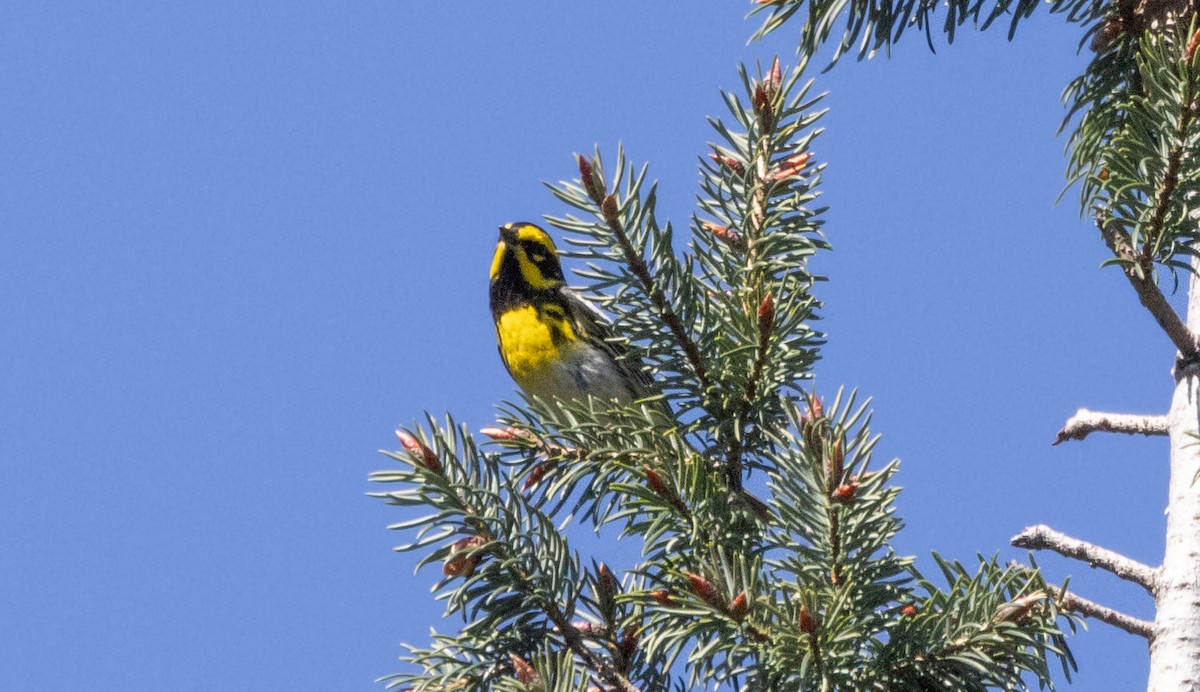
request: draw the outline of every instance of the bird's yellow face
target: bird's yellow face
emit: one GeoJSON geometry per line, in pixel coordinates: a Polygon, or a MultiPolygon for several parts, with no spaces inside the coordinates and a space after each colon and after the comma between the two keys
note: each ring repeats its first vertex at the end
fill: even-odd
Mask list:
{"type": "Polygon", "coordinates": [[[529,223],[511,223],[500,227],[500,237],[491,266],[490,279],[493,284],[498,281],[518,283],[535,290],[554,290],[564,285],[564,278],[556,247],[549,235],[539,227],[529,223]]]}

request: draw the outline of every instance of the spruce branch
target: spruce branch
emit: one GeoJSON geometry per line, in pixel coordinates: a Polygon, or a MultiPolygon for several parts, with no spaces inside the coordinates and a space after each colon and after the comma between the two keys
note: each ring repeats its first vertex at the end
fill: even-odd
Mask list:
{"type": "Polygon", "coordinates": [[[871,689],[947,689],[980,691],[991,689],[1027,689],[1026,673],[1036,675],[1040,685],[1053,687],[1048,664],[1051,655],[1059,656],[1068,679],[1074,663],[1057,620],[1064,614],[1053,596],[1058,590],[1047,585],[1036,568],[1014,563],[1001,565],[995,556],[987,560],[981,555],[979,569],[973,572],[957,561],[947,561],[936,553],[932,554],[948,585],[942,589],[921,577],[918,590],[903,599],[898,618],[892,621],[877,669],[864,671],[863,679],[872,683],[871,689]],[[875,685],[876,679],[889,684],[875,685]]]}
{"type": "Polygon", "coordinates": [[[1164,296],[1153,277],[1152,262],[1134,249],[1130,236],[1115,219],[1105,220],[1102,214],[1098,213],[1095,220],[1105,242],[1120,262],[1123,272],[1144,306],[1176,347],[1185,361],[1193,361],[1200,357],[1200,346],[1197,339],[1164,296]]]}
{"type": "Polygon", "coordinates": [[[759,304],[756,312],[758,331],[758,342],[755,359],[748,377],[736,418],[734,438],[731,442],[727,457],[727,479],[731,492],[738,493],[742,490],[742,452],[751,408],[759,386],[764,364],[767,358],[770,338],[775,318],[775,309],[773,296],[769,291],[759,304]]]}
{"type": "Polygon", "coordinates": [[[641,287],[685,354],[702,389],[707,389],[710,385],[705,365],[699,350],[680,319],[667,300],[662,290],[654,281],[644,260],[634,247],[620,219],[619,208],[615,194],[610,193],[602,200],[601,209],[606,224],[618,241],[626,262],[640,283],[641,287]]]}
{"type": "Polygon", "coordinates": [[[1035,525],[1025,529],[1010,540],[1012,546],[1032,550],[1050,550],[1066,557],[1086,562],[1090,567],[1103,569],[1122,579],[1140,585],[1153,596],[1156,588],[1158,570],[1115,552],[1081,540],[1073,538],[1044,525],[1035,525]]]}
{"type": "Polygon", "coordinates": [[[606,682],[622,692],[640,692],[639,688],[633,685],[623,674],[619,672],[606,661],[588,648],[581,633],[553,602],[544,602],[542,606],[546,615],[554,624],[568,647],[597,675],[606,682]]]}
{"type": "Polygon", "coordinates": [[[1166,417],[1161,415],[1146,415],[1097,412],[1082,408],[1068,419],[1052,444],[1057,445],[1069,440],[1082,440],[1091,433],[1098,432],[1129,434],[1138,434],[1148,436],[1164,436],[1168,434],[1168,423],[1166,417]]]}
{"type": "Polygon", "coordinates": [[[1155,633],[1154,623],[1127,615],[1072,593],[1068,592],[1061,597],[1061,605],[1066,610],[1077,613],[1089,618],[1093,618],[1129,633],[1142,637],[1148,640],[1153,640],[1155,633]]]}
{"type": "Polygon", "coordinates": [[[1153,260],[1158,253],[1159,241],[1164,229],[1164,224],[1179,182],[1180,164],[1186,152],[1192,124],[1195,118],[1196,83],[1197,73],[1194,57],[1195,46],[1193,37],[1183,51],[1183,70],[1180,101],[1184,106],[1178,110],[1174,131],[1170,133],[1173,143],[1167,155],[1165,170],[1155,196],[1155,202],[1145,240],[1141,249],[1141,256],[1146,260],[1153,260]]]}

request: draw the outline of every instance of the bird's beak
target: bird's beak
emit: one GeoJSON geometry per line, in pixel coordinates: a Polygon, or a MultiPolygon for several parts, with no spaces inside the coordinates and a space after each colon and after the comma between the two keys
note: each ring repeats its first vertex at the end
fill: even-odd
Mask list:
{"type": "Polygon", "coordinates": [[[512,224],[507,224],[499,227],[501,241],[507,244],[516,242],[517,238],[517,232],[515,228],[512,224]]]}

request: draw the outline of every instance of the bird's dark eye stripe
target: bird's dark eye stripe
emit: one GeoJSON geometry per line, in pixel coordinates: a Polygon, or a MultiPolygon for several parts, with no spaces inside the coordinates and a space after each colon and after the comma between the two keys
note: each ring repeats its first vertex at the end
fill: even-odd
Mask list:
{"type": "Polygon", "coordinates": [[[541,244],[535,241],[530,240],[526,240],[521,242],[522,249],[529,255],[533,256],[538,255],[546,255],[546,248],[541,244]]]}

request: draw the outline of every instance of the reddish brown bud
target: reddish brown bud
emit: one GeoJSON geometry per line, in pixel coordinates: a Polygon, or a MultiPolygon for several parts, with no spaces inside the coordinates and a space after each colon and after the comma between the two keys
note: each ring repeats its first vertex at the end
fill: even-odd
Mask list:
{"type": "Polygon", "coordinates": [[[812,156],[811,152],[807,151],[792,155],[784,159],[783,164],[787,166],[796,166],[801,167],[806,166],[812,156]]]}
{"type": "Polygon", "coordinates": [[[748,599],[744,590],[735,597],[728,607],[727,614],[736,621],[741,622],[744,618],[748,610],[748,599]]]}
{"type": "Polygon", "coordinates": [[[761,301],[757,309],[757,318],[760,337],[764,340],[770,333],[774,325],[775,315],[775,306],[772,293],[768,292],[761,301]]]}
{"type": "Polygon", "coordinates": [[[631,661],[635,654],[640,637],[640,628],[632,625],[625,628],[621,633],[618,640],[618,648],[619,652],[625,661],[631,661]]]}
{"type": "Polygon", "coordinates": [[[1195,54],[1198,44],[1200,44],[1200,29],[1198,29],[1192,36],[1186,48],[1186,56],[1189,61],[1192,59],[1195,54]]]}
{"type": "Polygon", "coordinates": [[[822,449],[823,445],[824,426],[823,419],[823,408],[820,400],[814,393],[807,396],[808,410],[801,416],[801,433],[808,449],[815,453],[822,449]]]}
{"type": "Polygon", "coordinates": [[[811,153],[807,152],[785,158],[778,167],[767,173],[766,180],[769,182],[781,181],[796,175],[803,171],[811,157],[811,153]]]}
{"type": "Polygon", "coordinates": [[[527,685],[537,679],[538,675],[536,671],[531,664],[514,654],[509,654],[513,667],[515,677],[523,684],[527,685]]]}
{"type": "Polygon", "coordinates": [[[603,607],[606,604],[611,604],[615,595],[620,592],[620,584],[618,580],[608,567],[604,563],[600,563],[597,568],[596,581],[598,599],[603,607]]]}
{"type": "Polygon", "coordinates": [[[858,488],[858,483],[853,482],[840,485],[833,491],[832,497],[833,501],[842,504],[848,504],[852,502],[858,488]]]}
{"type": "Polygon", "coordinates": [[[588,158],[581,154],[577,154],[581,182],[584,189],[592,200],[598,204],[602,202],[606,194],[606,190],[605,183],[595,171],[592,163],[588,158]]]}
{"type": "Polygon", "coordinates": [[[506,427],[502,428],[496,427],[485,427],[480,429],[480,433],[494,440],[501,441],[508,441],[520,438],[517,429],[510,427],[506,427]]]}
{"type": "Polygon", "coordinates": [[[799,627],[802,633],[813,635],[817,630],[817,624],[815,619],[804,604],[801,604],[799,615],[799,627]]]}
{"type": "Polygon", "coordinates": [[[443,565],[443,572],[446,576],[455,577],[464,577],[468,578],[473,575],[476,568],[482,559],[482,554],[474,550],[488,542],[483,538],[476,535],[458,540],[452,545],[450,556],[443,565]]]}
{"type": "Polygon", "coordinates": [[[644,465],[643,470],[646,475],[647,481],[647,486],[658,495],[666,499],[671,499],[672,495],[659,474],[654,469],[644,465]]]}
{"type": "Polygon", "coordinates": [[[672,490],[667,485],[659,473],[647,465],[643,465],[643,471],[646,475],[647,481],[647,486],[657,495],[668,502],[680,515],[687,517],[691,515],[680,497],[672,490]]]}
{"type": "Polygon", "coordinates": [[[771,95],[763,82],[758,82],[755,87],[752,103],[753,109],[758,119],[761,129],[766,132],[771,131],[774,125],[774,113],[771,95]]]}
{"type": "Polygon", "coordinates": [[[764,81],[766,87],[772,96],[778,93],[782,83],[782,75],[780,62],[777,55],[773,61],[772,66],[767,76],[764,81]]]}
{"type": "Polygon", "coordinates": [[[716,238],[736,251],[743,252],[748,248],[743,237],[735,231],[725,226],[718,225],[710,222],[703,222],[704,228],[713,234],[716,238]]]}
{"type": "Polygon", "coordinates": [[[902,616],[911,617],[917,615],[917,607],[912,604],[908,604],[903,606],[900,611],[902,616]]]}
{"type": "Polygon", "coordinates": [[[554,469],[557,463],[551,460],[538,463],[530,470],[529,474],[522,485],[522,492],[528,491],[532,487],[539,483],[547,473],[554,469]]]}
{"type": "Polygon", "coordinates": [[[745,169],[744,165],[736,159],[727,155],[713,152],[708,154],[709,158],[725,168],[738,174],[744,173],[745,169]]]}
{"type": "Polygon", "coordinates": [[[672,603],[671,595],[669,591],[665,589],[659,589],[648,592],[650,597],[661,606],[670,606],[672,603]]]}
{"type": "Polygon", "coordinates": [[[607,194],[603,199],[601,206],[602,212],[606,220],[611,223],[617,220],[619,211],[616,197],[612,194],[607,194]]]}
{"type": "Polygon", "coordinates": [[[1108,169],[1102,169],[1098,176],[1101,181],[1106,181],[1109,177],[1109,173],[1108,169]]]}
{"type": "Polygon", "coordinates": [[[814,420],[823,418],[823,405],[821,400],[814,394],[809,396],[808,406],[809,404],[809,417],[814,420]]]}
{"type": "Polygon", "coordinates": [[[1124,22],[1119,16],[1105,21],[1100,30],[1093,35],[1090,47],[1095,52],[1102,52],[1115,42],[1125,30],[1124,22]]]}
{"type": "Polygon", "coordinates": [[[827,467],[829,487],[834,487],[841,482],[842,477],[844,473],[844,437],[839,437],[833,444],[828,461],[827,467]]]}
{"type": "Polygon", "coordinates": [[[692,592],[711,606],[718,608],[723,608],[722,598],[716,587],[710,582],[702,576],[693,572],[685,572],[685,575],[689,581],[692,592]]]}
{"type": "Polygon", "coordinates": [[[436,473],[440,472],[442,468],[441,462],[433,451],[415,436],[398,428],[395,433],[407,453],[419,464],[425,468],[436,473]]]}

